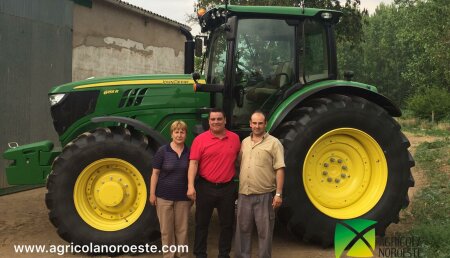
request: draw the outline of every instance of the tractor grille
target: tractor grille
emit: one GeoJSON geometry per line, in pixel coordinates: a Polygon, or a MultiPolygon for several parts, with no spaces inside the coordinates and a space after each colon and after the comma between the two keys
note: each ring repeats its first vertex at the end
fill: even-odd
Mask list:
{"type": "Polygon", "coordinates": [[[149,88],[138,88],[136,89],[130,89],[125,91],[119,103],[119,108],[134,106],[138,106],[141,104],[144,97],[148,89],[149,88]]]}
{"type": "Polygon", "coordinates": [[[92,113],[95,109],[99,91],[85,91],[81,92],[73,92],[69,93],[60,103],[51,107],[51,113],[53,120],[54,127],[58,134],[58,135],[62,135],[74,122],[83,117],[92,113]]]}

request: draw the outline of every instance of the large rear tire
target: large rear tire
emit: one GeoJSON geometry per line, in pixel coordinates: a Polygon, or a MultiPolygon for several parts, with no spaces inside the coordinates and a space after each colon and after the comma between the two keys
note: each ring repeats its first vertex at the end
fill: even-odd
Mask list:
{"type": "Polygon", "coordinates": [[[384,235],[385,229],[390,223],[399,221],[399,210],[409,205],[408,188],[415,184],[410,172],[410,167],[414,166],[414,161],[407,149],[410,145],[406,137],[401,133],[399,125],[385,110],[371,102],[359,97],[336,94],[311,100],[293,110],[274,133],[282,142],[285,148],[286,170],[284,204],[279,213],[280,220],[287,224],[288,230],[302,240],[320,243],[324,246],[332,245],[336,223],[341,219],[364,218],[377,221],[376,231],[378,235],[384,235]]]}
{"type": "Polygon", "coordinates": [[[147,199],[149,188],[148,183],[155,146],[150,146],[147,137],[135,131],[131,132],[127,129],[120,127],[113,128],[100,128],[92,132],[84,133],[67,145],[53,163],[52,171],[48,178],[46,200],[50,220],[57,229],[57,233],[65,240],[76,244],[121,245],[143,244],[155,241],[159,238],[159,224],[154,207],[148,205],[147,199]]]}

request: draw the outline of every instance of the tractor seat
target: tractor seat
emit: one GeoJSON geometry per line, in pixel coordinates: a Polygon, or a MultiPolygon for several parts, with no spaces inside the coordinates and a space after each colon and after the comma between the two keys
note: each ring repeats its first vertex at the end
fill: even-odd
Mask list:
{"type": "Polygon", "coordinates": [[[251,101],[262,104],[272,95],[280,90],[280,88],[291,83],[293,76],[292,62],[282,62],[277,65],[271,78],[255,85],[255,87],[250,89],[246,94],[246,98],[251,101]]]}

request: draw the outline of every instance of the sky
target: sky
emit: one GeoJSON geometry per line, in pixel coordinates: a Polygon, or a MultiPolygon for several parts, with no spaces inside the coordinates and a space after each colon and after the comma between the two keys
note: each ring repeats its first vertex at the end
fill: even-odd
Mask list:
{"type": "MultiPolygon", "coordinates": [[[[166,17],[184,24],[190,25],[193,29],[193,34],[196,35],[200,28],[197,24],[187,24],[187,18],[188,14],[192,14],[194,11],[194,0],[121,0],[137,6],[138,6],[155,13],[166,17]]],[[[361,0],[361,8],[366,8],[369,12],[369,14],[373,14],[377,6],[382,2],[388,4],[393,2],[393,0],[361,0]]]]}

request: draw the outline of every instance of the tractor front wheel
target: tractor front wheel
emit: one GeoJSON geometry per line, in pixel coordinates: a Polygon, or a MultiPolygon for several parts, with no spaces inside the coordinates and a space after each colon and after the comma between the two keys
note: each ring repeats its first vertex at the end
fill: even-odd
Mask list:
{"type": "Polygon", "coordinates": [[[49,216],[58,233],[64,240],[78,244],[121,245],[142,244],[154,241],[159,238],[159,226],[155,210],[152,206],[148,205],[147,198],[149,189],[148,182],[154,150],[149,145],[147,137],[137,132],[131,132],[127,129],[120,127],[114,128],[102,128],[83,134],[67,145],[54,162],[51,174],[49,176],[47,186],[46,203],[49,210],[49,216]]]}

